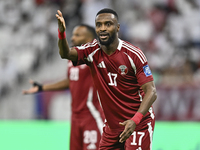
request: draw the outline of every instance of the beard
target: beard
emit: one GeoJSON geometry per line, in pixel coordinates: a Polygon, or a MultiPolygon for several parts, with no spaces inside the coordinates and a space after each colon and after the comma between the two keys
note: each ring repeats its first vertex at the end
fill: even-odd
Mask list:
{"type": "Polygon", "coordinates": [[[112,34],[111,37],[110,35],[107,41],[102,41],[99,37],[98,35],[98,39],[101,45],[106,45],[107,46],[111,44],[111,42],[112,44],[116,37],[116,34],[112,34]]]}

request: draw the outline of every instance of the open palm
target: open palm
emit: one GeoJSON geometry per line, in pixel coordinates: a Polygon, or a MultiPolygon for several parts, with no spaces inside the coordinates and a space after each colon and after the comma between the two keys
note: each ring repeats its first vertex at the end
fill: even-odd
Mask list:
{"type": "MultiPolygon", "coordinates": [[[[38,92],[39,90],[38,86],[32,86],[31,88],[27,90],[23,90],[22,93],[25,94],[33,94],[38,92]]],[[[35,83],[33,82],[35,81],[31,80],[28,82],[33,85],[35,83]]]]}

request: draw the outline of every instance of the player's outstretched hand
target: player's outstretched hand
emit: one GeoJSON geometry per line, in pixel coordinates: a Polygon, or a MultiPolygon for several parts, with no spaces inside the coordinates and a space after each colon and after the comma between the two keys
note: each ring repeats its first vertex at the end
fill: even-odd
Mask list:
{"type": "Polygon", "coordinates": [[[57,12],[56,16],[58,20],[58,28],[61,33],[65,32],[66,28],[65,21],[62,15],[62,12],[59,10],[57,10],[57,12]]]}
{"type": "Polygon", "coordinates": [[[120,137],[120,138],[119,142],[123,143],[124,142],[128,139],[135,129],[136,125],[134,121],[130,120],[127,120],[122,123],[121,122],[119,123],[120,125],[125,126],[125,128],[123,132],[121,133],[119,137],[120,137]]]}
{"type": "Polygon", "coordinates": [[[31,85],[32,83],[32,87],[31,88],[27,90],[23,90],[22,93],[25,94],[32,94],[37,93],[41,91],[42,91],[42,85],[32,80],[28,81],[30,82],[31,85]]]}

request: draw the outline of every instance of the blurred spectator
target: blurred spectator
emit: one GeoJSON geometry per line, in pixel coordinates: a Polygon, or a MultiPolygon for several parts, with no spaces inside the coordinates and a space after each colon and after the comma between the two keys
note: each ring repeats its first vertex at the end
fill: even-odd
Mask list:
{"type": "Polygon", "coordinates": [[[111,7],[110,2],[111,1],[105,0],[83,0],[83,3],[80,9],[82,16],[83,19],[82,22],[92,26],[94,27],[95,25],[94,21],[96,13],[101,9],[104,8],[109,7],[107,8],[111,7]]]}
{"type": "Polygon", "coordinates": [[[9,92],[13,85],[14,84],[16,84],[16,78],[14,78],[18,75],[17,73],[17,69],[15,63],[14,64],[13,60],[9,59],[10,58],[6,55],[8,54],[3,54],[2,56],[1,54],[0,61],[0,84],[1,82],[0,87],[0,97],[6,96],[9,92]]]}

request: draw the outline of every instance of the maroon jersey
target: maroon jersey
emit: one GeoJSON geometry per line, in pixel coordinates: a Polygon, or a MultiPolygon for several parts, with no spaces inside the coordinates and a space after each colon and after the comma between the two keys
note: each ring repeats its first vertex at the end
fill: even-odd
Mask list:
{"type": "Polygon", "coordinates": [[[85,116],[83,115],[88,115],[88,113],[92,114],[92,116],[99,116],[99,113],[102,113],[101,111],[100,105],[97,97],[97,93],[95,89],[94,88],[94,84],[92,80],[92,78],[89,67],[86,65],[82,65],[74,67],[71,61],[68,61],[68,74],[67,74],[69,81],[70,79],[70,84],[69,86],[72,98],[72,114],[74,117],[78,117],[80,118],[85,116]]]}
{"type": "Polygon", "coordinates": [[[71,61],[68,61],[68,72],[67,76],[70,81],[70,85],[69,86],[72,98],[72,108],[71,106],[72,111],[71,124],[70,146],[70,150],[81,150],[92,149],[96,150],[98,149],[102,131],[103,129],[103,125],[104,115],[97,97],[97,91],[95,90],[90,71],[89,67],[86,64],[74,67],[71,61]]]}
{"type": "MultiPolygon", "coordinates": [[[[144,96],[144,92],[141,88],[141,85],[148,82],[153,81],[153,77],[150,69],[148,65],[146,57],[140,49],[125,41],[119,39],[119,44],[117,49],[112,55],[107,55],[101,48],[99,44],[96,39],[93,42],[85,44],[81,46],[76,47],[78,54],[78,58],[77,65],[86,64],[90,67],[94,82],[98,92],[98,98],[100,99],[103,110],[108,124],[110,128],[114,129],[119,128],[125,128],[121,126],[120,127],[119,123],[132,118],[138,110],[144,96]]],[[[146,115],[150,115],[149,111],[146,115]]]]}

